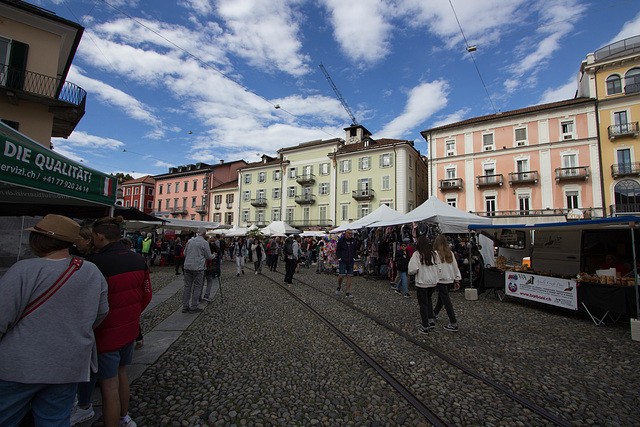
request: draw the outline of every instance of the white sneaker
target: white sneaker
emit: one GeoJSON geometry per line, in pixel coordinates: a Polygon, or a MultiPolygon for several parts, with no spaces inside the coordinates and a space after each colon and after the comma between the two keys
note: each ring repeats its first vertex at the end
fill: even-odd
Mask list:
{"type": "Polygon", "coordinates": [[[89,420],[93,418],[95,414],[91,404],[88,409],[83,409],[76,405],[74,405],[70,414],[70,426],[73,426],[89,420]]]}

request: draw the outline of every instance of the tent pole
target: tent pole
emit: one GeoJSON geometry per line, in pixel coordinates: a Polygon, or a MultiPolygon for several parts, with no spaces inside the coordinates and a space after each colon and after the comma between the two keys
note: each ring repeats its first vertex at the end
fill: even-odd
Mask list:
{"type": "Polygon", "coordinates": [[[23,216],[22,215],[21,220],[20,238],[19,241],[18,252],[16,262],[19,261],[20,261],[20,257],[23,239],[24,231],[24,225],[25,217],[23,216]]]}
{"type": "Polygon", "coordinates": [[[636,317],[640,320],[640,298],[638,286],[638,275],[636,254],[635,243],[635,233],[634,231],[635,227],[635,223],[630,223],[631,227],[631,232],[633,255],[633,261],[635,282],[636,304],[636,317]]]}
{"type": "Polygon", "coordinates": [[[472,261],[471,250],[472,246],[471,235],[471,231],[469,231],[468,238],[468,254],[469,260],[468,258],[469,264],[468,263],[469,273],[469,288],[473,288],[473,276],[472,261]]]}

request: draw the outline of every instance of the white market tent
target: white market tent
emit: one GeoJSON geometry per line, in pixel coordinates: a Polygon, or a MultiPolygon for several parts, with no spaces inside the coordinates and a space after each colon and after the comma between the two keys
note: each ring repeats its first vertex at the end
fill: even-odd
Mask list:
{"type": "Polygon", "coordinates": [[[247,228],[243,227],[237,227],[235,226],[225,234],[225,236],[230,237],[241,237],[246,236],[247,232],[258,229],[258,227],[254,224],[247,228]]]}
{"type": "Polygon", "coordinates": [[[322,237],[326,236],[327,233],[326,233],[322,231],[305,231],[300,234],[301,237],[322,237]]]}
{"type": "Polygon", "coordinates": [[[283,221],[274,221],[268,225],[260,230],[263,235],[268,236],[284,236],[292,234],[299,234],[301,231],[291,226],[283,221]]]}
{"type": "Polygon", "coordinates": [[[435,196],[431,196],[428,200],[410,212],[394,219],[383,219],[374,223],[368,224],[368,226],[378,227],[383,226],[397,225],[423,221],[438,224],[442,233],[467,233],[469,225],[491,225],[493,220],[469,213],[449,205],[435,196]]]}
{"type": "MultiPolygon", "coordinates": [[[[383,204],[379,208],[367,215],[351,223],[342,225],[334,229],[329,231],[329,233],[334,234],[342,232],[350,229],[355,230],[368,226],[379,221],[384,221],[393,220],[402,216],[403,215],[383,204]]],[[[403,222],[398,223],[402,224],[403,222]]]]}
{"type": "Polygon", "coordinates": [[[152,221],[126,221],[127,229],[133,231],[133,230],[142,231],[149,231],[161,228],[172,230],[177,230],[190,232],[195,231],[200,227],[204,227],[211,230],[223,227],[225,227],[217,222],[213,222],[190,220],[170,218],[164,218],[165,223],[152,221]]]}

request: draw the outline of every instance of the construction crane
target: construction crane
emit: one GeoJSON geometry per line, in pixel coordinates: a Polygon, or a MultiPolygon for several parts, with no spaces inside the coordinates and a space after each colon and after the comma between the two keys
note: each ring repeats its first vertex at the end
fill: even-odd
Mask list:
{"type": "Polygon", "coordinates": [[[335,85],[330,76],[325,68],[321,62],[319,66],[335,93],[337,97],[350,117],[352,121],[353,125],[359,125],[354,115],[344,99],[335,85]]]}

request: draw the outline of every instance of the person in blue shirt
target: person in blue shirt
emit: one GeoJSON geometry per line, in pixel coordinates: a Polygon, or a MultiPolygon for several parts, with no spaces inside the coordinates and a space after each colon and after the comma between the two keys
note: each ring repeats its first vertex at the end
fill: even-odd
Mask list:
{"type": "Polygon", "coordinates": [[[338,286],[335,294],[340,294],[342,283],[345,276],[346,276],[346,291],[345,296],[348,298],[353,298],[350,292],[351,283],[351,279],[354,273],[354,263],[356,256],[356,241],[353,237],[353,230],[346,230],[343,236],[338,241],[336,248],[336,256],[339,262],[339,273],[338,286]]]}

